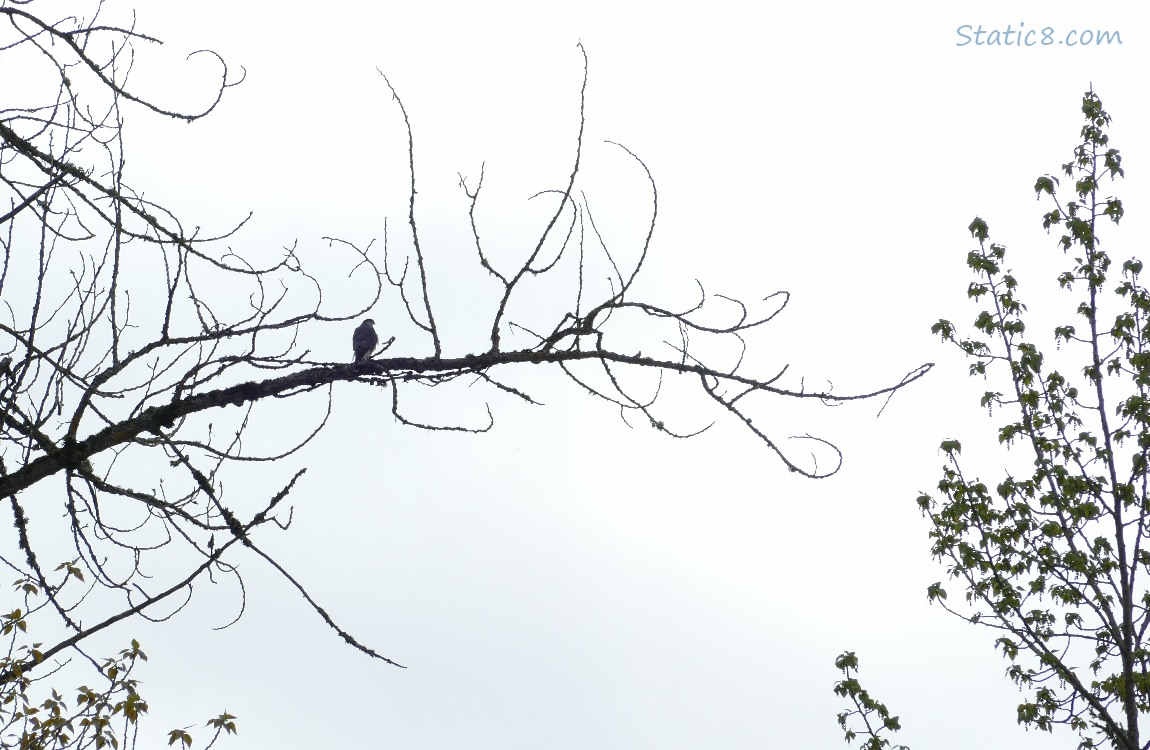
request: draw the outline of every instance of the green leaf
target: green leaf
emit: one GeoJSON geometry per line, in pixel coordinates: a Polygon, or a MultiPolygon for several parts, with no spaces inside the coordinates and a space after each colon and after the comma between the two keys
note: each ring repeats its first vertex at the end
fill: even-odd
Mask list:
{"type": "Polygon", "coordinates": [[[981,242],[986,240],[989,235],[989,231],[987,223],[977,216],[968,227],[968,229],[973,237],[981,242]]]}

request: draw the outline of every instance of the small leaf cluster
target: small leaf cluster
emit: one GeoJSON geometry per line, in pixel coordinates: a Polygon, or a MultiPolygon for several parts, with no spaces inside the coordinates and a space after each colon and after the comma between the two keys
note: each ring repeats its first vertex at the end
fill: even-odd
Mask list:
{"type": "MultiPolygon", "coordinates": [[[[138,727],[149,710],[149,703],[141,694],[135,672],[149,658],[135,638],[115,655],[99,661],[86,656],[76,662],[94,666],[94,679],[82,684],[70,695],[52,687],[37,698],[35,689],[43,684],[30,676],[31,668],[45,664],[45,652],[52,653],[42,643],[29,640],[29,623],[37,613],[52,604],[52,599],[69,579],[83,580],[84,576],[74,561],[56,567],[63,581],[58,584],[41,583],[27,578],[16,581],[15,589],[25,605],[0,615],[0,633],[9,641],[0,661],[0,747],[24,750],[109,749],[135,748],[138,727]]],[[[205,725],[215,732],[205,747],[211,747],[223,733],[236,733],[235,716],[225,712],[205,725]]],[[[184,729],[169,732],[169,746],[179,741],[181,749],[192,747],[192,736],[184,729]]],[[[56,672],[67,666],[61,663],[52,670],[56,672]]]]}
{"type": "MultiPolygon", "coordinates": [[[[860,746],[861,750],[882,750],[892,747],[890,740],[881,735],[885,732],[898,732],[901,728],[898,716],[892,716],[886,705],[876,700],[861,685],[856,676],[859,665],[855,652],[845,651],[836,658],[835,665],[843,674],[843,679],[835,684],[834,691],[839,696],[850,700],[854,708],[837,714],[838,723],[843,728],[845,740],[850,746],[860,736],[865,738],[860,746]]],[[[906,745],[897,745],[893,750],[910,750],[906,745]]]]}

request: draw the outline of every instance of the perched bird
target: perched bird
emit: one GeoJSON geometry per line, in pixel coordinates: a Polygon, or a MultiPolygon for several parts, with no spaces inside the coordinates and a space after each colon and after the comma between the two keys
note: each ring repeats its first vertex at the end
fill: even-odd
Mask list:
{"type": "Polygon", "coordinates": [[[353,341],[354,361],[358,362],[363,360],[373,353],[378,345],[379,338],[374,328],[374,321],[371,319],[365,319],[355,330],[353,336],[353,341]]]}

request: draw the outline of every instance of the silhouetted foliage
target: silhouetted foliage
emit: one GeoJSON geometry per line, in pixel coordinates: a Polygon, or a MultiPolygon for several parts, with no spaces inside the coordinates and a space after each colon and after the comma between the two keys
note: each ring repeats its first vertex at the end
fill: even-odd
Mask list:
{"type": "MultiPolygon", "coordinates": [[[[1120,153],[1109,144],[1109,118],[1093,89],[1083,96],[1081,140],[1059,175],[1042,175],[1033,186],[1039,199],[1049,203],[1040,220],[1066,258],[1066,269],[1055,278],[1060,291],[1071,300],[1074,320],[1053,320],[1051,348],[1040,345],[1041,329],[1032,322],[1039,310],[1022,302],[1020,281],[1006,265],[1006,246],[991,241],[988,222],[976,217],[968,227],[978,245],[966,258],[974,277],[967,295],[981,306],[968,339],[948,320],[939,320],[931,330],[971,359],[969,375],[990,382],[980,405],[1002,420],[996,433],[1007,469],[994,484],[970,472],[957,439],[940,445],[948,460],[937,488],[941,499],[925,493],[917,499],[921,511],[931,523],[932,554],[946,564],[951,581],[962,589],[964,604],[951,601],[952,584],[937,582],[928,587],[928,598],[967,622],[995,630],[997,646],[1009,663],[1007,674],[1026,696],[1017,707],[1018,723],[1049,732],[1061,724],[1077,732],[1080,748],[1112,747],[1116,750],[1145,750],[1139,723],[1150,708],[1150,657],[1145,640],[1150,623],[1150,591],[1144,579],[1150,571],[1150,469],[1150,291],[1141,283],[1142,262],[1132,257],[1116,267],[1102,247],[1102,236],[1125,215],[1122,201],[1104,193],[1104,185],[1124,175],[1120,153]]],[[[858,733],[878,740],[869,724],[858,733]]]]}

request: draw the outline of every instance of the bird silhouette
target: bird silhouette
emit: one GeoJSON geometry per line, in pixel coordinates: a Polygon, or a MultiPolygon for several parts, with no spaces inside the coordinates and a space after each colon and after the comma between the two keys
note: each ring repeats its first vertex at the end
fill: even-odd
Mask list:
{"type": "Polygon", "coordinates": [[[365,359],[374,352],[379,342],[379,338],[374,328],[374,320],[370,319],[366,319],[355,329],[352,340],[354,355],[354,361],[359,362],[365,359]]]}

